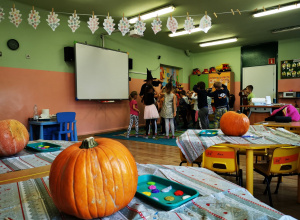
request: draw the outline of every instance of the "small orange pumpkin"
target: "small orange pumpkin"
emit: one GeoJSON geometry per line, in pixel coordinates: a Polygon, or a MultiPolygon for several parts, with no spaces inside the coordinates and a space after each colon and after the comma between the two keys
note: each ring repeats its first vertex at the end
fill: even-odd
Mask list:
{"type": "Polygon", "coordinates": [[[220,127],[222,131],[225,135],[232,136],[241,136],[245,134],[248,131],[250,124],[249,118],[244,114],[242,113],[237,113],[233,111],[229,111],[222,115],[221,119],[220,120],[220,127]]]}
{"type": "Polygon", "coordinates": [[[85,219],[91,219],[110,215],[125,207],[132,199],[136,193],[138,177],[138,172],[134,158],[125,146],[119,142],[111,139],[105,138],[95,139],[91,137],[81,142],[75,144],[67,148],[60,153],[53,162],[50,170],[49,179],[49,185],[54,203],[59,210],[70,215],[85,219]]]}
{"type": "Polygon", "coordinates": [[[27,144],[29,140],[29,136],[28,131],[24,125],[20,122],[16,120],[12,119],[7,119],[9,120],[4,120],[0,121],[0,156],[10,156],[15,154],[19,152],[24,149],[27,144]]]}

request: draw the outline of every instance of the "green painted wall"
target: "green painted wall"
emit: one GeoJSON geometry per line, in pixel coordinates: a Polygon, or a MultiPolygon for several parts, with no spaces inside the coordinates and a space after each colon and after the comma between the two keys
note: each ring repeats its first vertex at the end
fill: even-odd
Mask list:
{"type": "MultiPolygon", "coordinates": [[[[42,10],[38,8],[34,8],[40,13],[41,21],[36,30],[28,24],[27,19],[30,11],[33,7],[18,3],[17,2],[16,7],[22,15],[23,20],[17,29],[8,18],[9,12],[12,6],[12,2],[7,0],[1,0],[1,7],[4,7],[5,18],[0,24],[0,50],[2,53],[2,57],[0,57],[0,66],[53,71],[66,72],[74,73],[74,64],[64,62],[64,46],[73,46],[74,41],[90,44],[91,45],[102,46],[102,41],[100,38],[100,33],[107,33],[100,27],[93,36],[86,23],[87,16],[81,16],[80,28],[74,33],[70,29],[67,24],[69,17],[59,13],[60,25],[54,32],[48,25],[46,21],[49,11],[42,10]],[[15,39],[19,41],[21,47],[15,51],[9,50],[6,44],[9,39],[15,39]],[[30,55],[31,59],[26,59],[26,55],[30,55]]],[[[115,33],[110,36],[106,34],[104,42],[106,48],[114,49],[129,52],[129,57],[133,59],[133,71],[138,72],[146,73],[146,68],[152,69],[156,69],[160,63],[168,65],[182,68],[179,80],[184,83],[188,82],[188,76],[192,68],[192,59],[186,56],[183,51],[141,39],[137,39],[127,36],[123,37],[120,33],[115,33]],[[157,55],[161,55],[161,60],[157,59],[157,55]]],[[[129,74],[134,78],[145,78],[145,75],[139,74],[129,74]]],[[[153,73],[153,77],[159,77],[159,69],[153,73]]],[[[99,24],[102,24],[102,19],[99,24]]]]}
{"type": "Polygon", "coordinates": [[[223,63],[228,63],[234,73],[235,77],[235,82],[240,81],[241,63],[241,48],[239,47],[235,47],[233,48],[218,50],[216,50],[208,52],[193,54],[193,69],[196,68],[200,68],[201,72],[205,69],[209,69],[211,67],[215,67],[223,63]]]}

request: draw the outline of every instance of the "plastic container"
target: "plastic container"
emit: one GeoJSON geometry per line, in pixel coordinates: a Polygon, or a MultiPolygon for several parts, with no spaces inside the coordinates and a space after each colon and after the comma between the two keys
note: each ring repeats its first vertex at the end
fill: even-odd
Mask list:
{"type": "Polygon", "coordinates": [[[59,145],[54,144],[46,142],[36,142],[38,143],[27,144],[26,149],[42,152],[51,152],[60,150],[61,146],[59,145]]]}
{"type": "Polygon", "coordinates": [[[196,190],[187,186],[166,179],[153,175],[143,175],[138,177],[138,188],[136,194],[136,196],[142,199],[149,204],[160,208],[166,210],[170,210],[176,208],[193,199],[199,196],[199,192],[196,190]],[[142,193],[145,192],[151,192],[151,190],[147,187],[149,187],[148,182],[155,182],[155,185],[157,189],[161,190],[167,187],[172,186],[172,189],[168,192],[151,193],[150,197],[142,193]],[[180,196],[173,195],[175,191],[180,190],[184,192],[184,194],[180,196]],[[168,196],[170,196],[174,197],[174,201],[168,201],[164,198],[168,196]],[[186,195],[190,195],[190,197],[186,199],[183,200],[182,197],[186,195]],[[153,198],[153,197],[155,197],[160,200],[157,200],[153,198]]]}
{"type": "Polygon", "coordinates": [[[202,136],[208,136],[206,137],[214,136],[218,135],[218,130],[201,130],[203,131],[199,132],[199,135],[202,136]]]}

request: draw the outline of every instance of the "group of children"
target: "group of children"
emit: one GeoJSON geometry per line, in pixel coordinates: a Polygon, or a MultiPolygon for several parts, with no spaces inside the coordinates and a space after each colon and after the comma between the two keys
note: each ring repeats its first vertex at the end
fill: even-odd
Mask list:
{"type": "MultiPolygon", "coordinates": [[[[151,127],[153,136],[151,137],[155,138],[157,134],[157,119],[161,117],[161,127],[162,129],[161,134],[165,135],[166,138],[169,138],[169,130],[171,130],[172,138],[175,138],[176,119],[180,115],[183,122],[182,128],[187,129],[188,127],[189,116],[192,116],[193,126],[196,127],[198,120],[200,129],[209,129],[209,122],[208,115],[213,113],[211,103],[212,97],[214,101],[215,110],[214,127],[219,129],[219,123],[222,115],[228,111],[229,93],[226,85],[225,85],[220,82],[215,82],[212,88],[206,89],[205,83],[201,81],[194,86],[193,91],[186,92],[183,90],[178,92],[173,86],[171,82],[167,83],[162,89],[161,93],[156,93],[154,88],[151,83],[145,83],[142,88],[143,90],[142,96],[140,92],[142,98],[142,102],[145,106],[144,114],[144,118],[146,121],[145,131],[146,130],[145,138],[149,137],[151,127]]],[[[137,91],[132,91],[129,97],[130,113],[130,123],[127,132],[128,139],[130,134],[134,119],[135,121],[136,136],[138,136],[138,119],[139,111],[136,100],[138,95],[137,91]]]]}

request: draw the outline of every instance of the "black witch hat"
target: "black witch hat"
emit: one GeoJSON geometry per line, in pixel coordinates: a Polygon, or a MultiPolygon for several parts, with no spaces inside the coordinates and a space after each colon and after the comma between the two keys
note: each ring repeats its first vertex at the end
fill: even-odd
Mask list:
{"type": "Polygon", "coordinates": [[[148,70],[148,67],[147,70],[147,79],[143,81],[147,81],[153,79],[151,80],[155,80],[157,78],[153,78],[152,75],[151,70],[148,70]]]}

